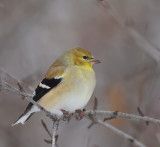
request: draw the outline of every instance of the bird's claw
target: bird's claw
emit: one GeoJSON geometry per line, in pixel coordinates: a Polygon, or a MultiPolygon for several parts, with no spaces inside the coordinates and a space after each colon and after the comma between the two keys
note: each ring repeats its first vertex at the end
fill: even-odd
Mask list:
{"type": "Polygon", "coordinates": [[[84,111],[80,109],[74,111],[79,114],[78,115],[77,117],[76,115],[76,119],[79,120],[83,119],[84,115],[84,111]]]}
{"type": "Polygon", "coordinates": [[[69,112],[70,111],[63,110],[65,109],[61,109],[61,111],[63,114],[63,121],[65,121],[69,122],[71,120],[71,116],[69,112]]]}

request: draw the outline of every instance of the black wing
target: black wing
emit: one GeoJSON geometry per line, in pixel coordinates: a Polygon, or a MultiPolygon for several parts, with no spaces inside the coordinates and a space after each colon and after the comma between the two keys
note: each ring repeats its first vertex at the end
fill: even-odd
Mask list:
{"type": "MultiPolygon", "coordinates": [[[[37,101],[47,93],[53,88],[57,86],[62,80],[62,78],[56,79],[54,78],[50,79],[46,79],[46,78],[42,80],[41,83],[41,84],[45,85],[45,87],[41,86],[40,87],[40,83],[35,90],[35,94],[33,98],[33,100],[37,101]]],[[[27,113],[31,108],[33,104],[31,103],[29,103],[24,113],[27,113]]]]}

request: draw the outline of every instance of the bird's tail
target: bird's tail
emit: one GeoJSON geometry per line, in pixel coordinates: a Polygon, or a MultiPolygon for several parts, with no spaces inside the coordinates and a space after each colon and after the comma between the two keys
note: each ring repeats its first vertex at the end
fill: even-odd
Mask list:
{"type": "Polygon", "coordinates": [[[11,125],[14,126],[20,123],[23,124],[34,114],[34,112],[30,113],[29,112],[25,114],[23,114],[21,115],[16,122],[11,125]]]}
{"type": "Polygon", "coordinates": [[[15,123],[12,124],[12,126],[14,126],[20,123],[23,124],[36,112],[40,110],[36,107],[34,106],[28,111],[26,110],[18,119],[15,123]]]}

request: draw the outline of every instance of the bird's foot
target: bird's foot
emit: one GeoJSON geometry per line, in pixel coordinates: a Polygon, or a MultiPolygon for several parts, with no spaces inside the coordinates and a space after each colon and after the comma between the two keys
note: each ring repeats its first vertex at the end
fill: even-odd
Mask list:
{"type": "Polygon", "coordinates": [[[79,114],[78,115],[77,117],[76,115],[76,119],[79,120],[83,119],[84,115],[84,111],[80,109],[74,111],[79,114]]]}
{"type": "Polygon", "coordinates": [[[69,112],[70,111],[63,110],[65,109],[61,109],[61,111],[63,114],[63,121],[65,121],[69,122],[71,120],[71,116],[69,112]]]}

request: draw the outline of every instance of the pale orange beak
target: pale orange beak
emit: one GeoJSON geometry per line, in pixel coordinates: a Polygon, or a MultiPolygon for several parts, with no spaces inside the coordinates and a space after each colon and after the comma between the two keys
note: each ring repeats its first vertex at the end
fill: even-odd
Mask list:
{"type": "Polygon", "coordinates": [[[91,59],[90,60],[92,64],[98,64],[102,62],[93,58],[91,59]]]}

